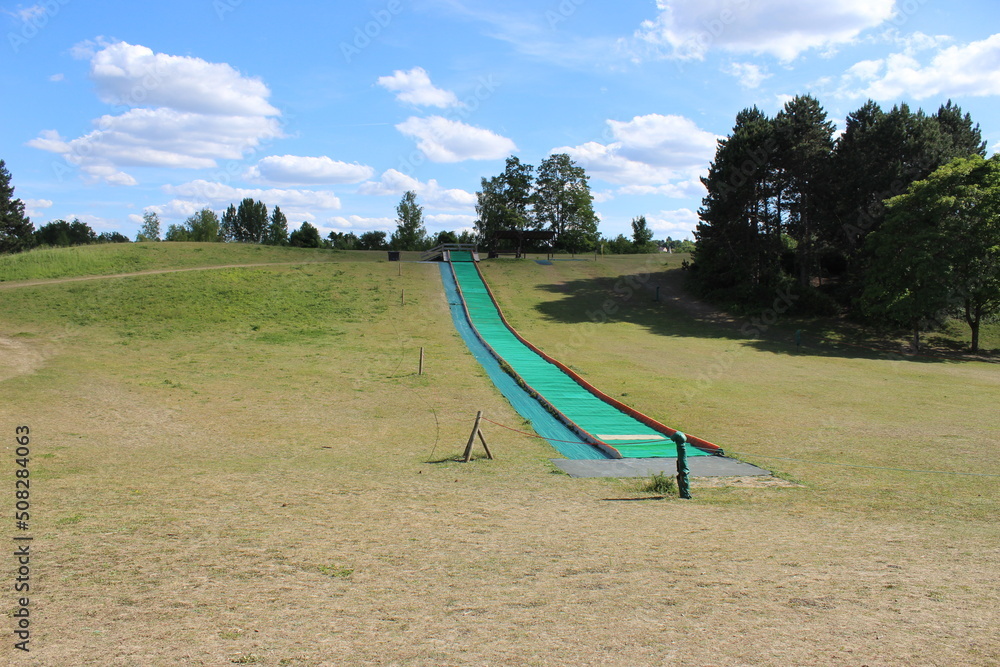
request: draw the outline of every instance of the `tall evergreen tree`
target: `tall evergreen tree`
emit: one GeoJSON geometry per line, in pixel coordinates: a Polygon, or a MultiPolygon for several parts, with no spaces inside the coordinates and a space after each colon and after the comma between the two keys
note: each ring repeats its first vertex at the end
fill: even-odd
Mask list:
{"type": "Polygon", "coordinates": [[[394,250],[402,250],[406,251],[423,249],[427,241],[427,233],[423,225],[422,214],[422,207],[416,203],[416,193],[412,191],[406,191],[397,207],[397,229],[392,235],[389,246],[394,250]]]}
{"type": "Polygon", "coordinates": [[[264,243],[268,245],[280,246],[287,245],[289,242],[287,219],[279,206],[275,206],[271,216],[266,236],[264,243]]]}
{"type": "Polygon", "coordinates": [[[786,104],[775,120],[778,150],[777,159],[783,193],[782,198],[787,217],[785,224],[789,234],[795,240],[799,283],[801,287],[809,286],[811,277],[815,275],[817,251],[820,233],[826,226],[823,218],[830,202],[830,157],[833,146],[834,124],[827,120],[826,112],[815,98],[808,96],[797,96],[786,104]]]}
{"type": "Polygon", "coordinates": [[[262,244],[269,225],[267,207],[263,202],[254,200],[250,198],[244,198],[237,209],[234,230],[234,240],[238,242],[262,244]]]}
{"type": "Polygon", "coordinates": [[[719,141],[715,158],[702,182],[708,191],[699,214],[700,220],[695,233],[697,243],[692,274],[696,285],[701,291],[739,300],[754,300],[771,292],[781,280],[782,226],[780,189],[778,184],[777,157],[778,145],[774,121],[754,106],[740,112],[730,136],[719,141]]]}
{"type": "Polygon", "coordinates": [[[588,184],[589,179],[583,167],[576,165],[567,153],[550,155],[539,165],[533,198],[535,218],[539,228],[548,229],[556,233],[555,246],[572,251],[589,251],[596,247],[598,239],[598,219],[593,210],[593,198],[588,184]]]}
{"type": "Polygon", "coordinates": [[[934,117],[941,129],[944,136],[945,145],[944,152],[947,159],[963,158],[975,155],[986,157],[986,143],[982,138],[979,124],[974,125],[970,114],[962,114],[961,108],[949,99],[946,104],[941,106],[934,117]]]}
{"type": "Polygon", "coordinates": [[[6,168],[4,160],[0,160],[0,253],[9,253],[18,252],[29,249],[34,245],[34,227],[29,218],[25,214],[25,206],[21,200],[13,197],[14,188],[11,184],[11,174],[6,168]]]}
{"type": "Polygon", "coordinates": [[[231,203],[221,217],[219,234],[220,238],[223,242],[230,242],[236,240],[236,231],[238,215],[236,206],[231,203]]]}

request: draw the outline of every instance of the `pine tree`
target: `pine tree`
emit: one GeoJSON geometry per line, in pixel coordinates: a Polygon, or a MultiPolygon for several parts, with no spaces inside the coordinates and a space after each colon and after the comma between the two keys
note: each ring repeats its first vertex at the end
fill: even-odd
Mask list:
{"type": "Polygon", "coordinates": [[[695,285],[705,294],[717,294],[723,298],[750,301],[770,296],[781,281],[781,256],[783,248],[782,200],[777,158],[778,145],[775,122],[755,107],[739,112],[731,135],[718,143],[715,159],[710,165],[708,175],[701,179],[708,192],[699,211],[700,222],[695,233],[697,243],[692,274],[695,285]]]}
{"type": "Polygon", "coordinates": [[[222,215],[219,233],[220,239],[224,242],[231,242],[236,240],[236,230],[238,214],[235,205],[231,204],[222,215]]]}
{"type": "Polygon", "coordinates": [[[233,233],[235,241],[239,242],[259,244],[263,242],[269,224],[267,208],[263,202],[254,200],[250,198],[244,198],[237,209],[233,233]]]}
{"type": "Polygon", "coordinates": [[[834,124],[828,121],[826,112],[815,98],[808,96],[797,96],[786,104],[775,120],[778,149],[778,164],[782,177],[784,207],[788,214],[785,224],[790,235],[796,242],[799,287],[808,287],[812,276],[816,274],[816,259],[820,233],[826,227],[824,215],[829,209],[830,159],[834,144],[833,140],[834,124]]]}
{"type": "Polygon", "coordinates": [[[0,253],[11,253],[23,251],[31,248],[34,244],[34,227],[30,220],[25,214],[25,206],[21,200],[13,198],[14,188],[11,184],[11,176],[5,165],[4,161],[0,159],[0,253]]]}
{"type": "Polygon", "coordinates": [[[288,245],[289,241],[287,219],[279,206],[275,206],[271,216],[265,240],[265,244],[279,246],[288,245]]]}

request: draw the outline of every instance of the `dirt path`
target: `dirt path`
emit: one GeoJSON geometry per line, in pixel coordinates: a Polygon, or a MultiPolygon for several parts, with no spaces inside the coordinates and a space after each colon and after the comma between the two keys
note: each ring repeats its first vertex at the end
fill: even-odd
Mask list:
{"type": "Polygon", "coordinates": [[[209,270],[222,269],[296,265],[307,264],[324,264],[330,262],[320,261],[297,261],[295,262],[276,262],[218,265],[213,265],[194,267],[170,269],[154,269],[136,272],[116,274],[80,276],[60,278],[18,281],[0,282],[0,290],[27,287],[115,278],[123,278],[172,273],[209,270]]]}

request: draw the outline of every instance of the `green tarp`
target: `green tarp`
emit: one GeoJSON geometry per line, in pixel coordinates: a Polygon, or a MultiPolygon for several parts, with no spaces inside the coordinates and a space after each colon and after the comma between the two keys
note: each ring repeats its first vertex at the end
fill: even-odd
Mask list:
{"type": "MultiPolygon", "coordinates": [[[[469,253],[452,252],[452,266],[473,325],[481,337],[513,370],[527,385],[541,396],[563,415],[592,437],[614,447],[626,458],[676,457],[676,447],[668,437],[626,414],[587,391],[557,366],[549,362],[519,340],[504,324],[469,253]]],[[[691,447],[688,455],[695,456],[708,454],[691,447]]]]}

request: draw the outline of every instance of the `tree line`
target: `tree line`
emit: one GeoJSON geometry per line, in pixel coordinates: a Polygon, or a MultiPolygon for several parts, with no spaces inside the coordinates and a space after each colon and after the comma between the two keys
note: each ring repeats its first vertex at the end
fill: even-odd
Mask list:
{"type": "Polygon", "coordinates": [[[979,252],[976,265],[996,277],[995,257],[989,260],[986,241],[971,246],[958,219],[973,223],[947,207],[961,191],[980,204],[979,216],[994,217],[994,222],[976,222],[987,237],[996,231],[989,181],[995,161],[985,161],[986,147],[978,124],[950,100],[931,115],[902,103],[887,111],[871,100],[848,116],[843,134],[834,138],[834,127],[818,100],[808,95],[792,98],[773,118],[754,107],[741,111],[729,136],[719,141],[715,157],[702,181],[707,191],[700,212],[689,282],[701,295],[749,309],[772,301],[776,292],[794,288],[798,306],[820,313],[845,312],[866,320],[905,325],[919,331],[962,309],[963,289],[938,285],[939,295],[931,300],[916,281],[928,278],[914,267],[941,276],[955,276],[960,258],[979,252]],[[938,246],[924,249],[933,260],[926,267],[911,251],[916,238],[933,239],[938,246]],[[914,309],[899,306],[900,300],[935,305],[914,309]],[[935,208],[925,202],[932,190],[939,198],[935,208]],[[922,200],[926,208],[913,209],[922,200]]]}

